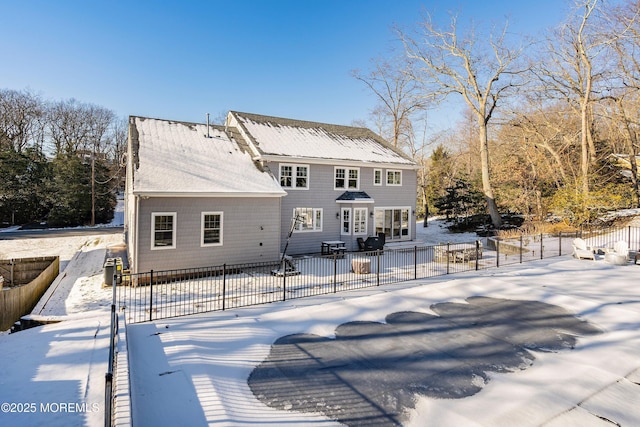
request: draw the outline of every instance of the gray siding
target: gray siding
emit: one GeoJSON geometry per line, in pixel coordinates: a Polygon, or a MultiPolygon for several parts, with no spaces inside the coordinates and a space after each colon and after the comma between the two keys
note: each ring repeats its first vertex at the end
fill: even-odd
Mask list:
{"type": "Polygon", "coordinates": [[[248,198],[167,198],[155,197],[139,200],[138,226],[137,233],[137,271],[161,270],[213,266],[215,265],[278,260],[280,249],[279,245],[280,227],[280,197],[248,198]],[[151,250],[151,220],[153,212],[176,212],[176,249],[151,250]],[[223,211],[223,242],[222,246],[201,247],[201,212],[223,211]]]}
{"type": "MultiPolygon", "coordinates": [[[[357,237],[367,237],[354,235],[348,236],[341,234],[341,219],[338,215],[343,207],[368,207],[367,235],[375,235],[375,228],[374,219],[371,215],[375,207],[410,207],[410,232],[406,240],[415,240],[415,218],[414,214],[416,205],[416,171],[411,169],[402,169],[402,186],[386,186],[386,168],[370,167],[360,167],[360,182],[359,191],[364,191],[372,197],[375,203],[337,203],[336,199],[346,190],[334,190],[334,165],[327,165],[309,164],[309,190],[291,189],[285,189],[288,194],[282,199],[281,238],[281,243],[283,250],[295,207],[323,208],[323,228],[321,232],[294,232],[287,248],[287,253],[291,255],[309,253],[316,253],[320,251],[322,241],[331,240],[341,240],[346,242],[348,250],[357,250],[357,237]],[[383,182],[381,186],[373,186],[374,169],[383,169],[383,182]]],[[[279,163],[272,162],[268,165],[274,175],[279,178],[279,163]]]]}

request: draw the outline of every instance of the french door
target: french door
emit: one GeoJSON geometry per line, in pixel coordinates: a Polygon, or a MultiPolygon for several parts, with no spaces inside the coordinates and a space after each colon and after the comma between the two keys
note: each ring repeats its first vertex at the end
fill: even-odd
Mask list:
{"type": "Polygon", "coordinates": [[[375,208],[375,219],[376,233],[384,232],[386,240],[395,240],[410,239],[409,220],[409,212],[410,208],[406,207],[401,208],[375,208]]]}

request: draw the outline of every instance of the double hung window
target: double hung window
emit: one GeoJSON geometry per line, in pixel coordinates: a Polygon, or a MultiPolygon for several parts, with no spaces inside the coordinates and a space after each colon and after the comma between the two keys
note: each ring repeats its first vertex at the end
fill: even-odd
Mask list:
{"type": "Polygon", "coordinates": [[[336,167],[334,170],[334,189],[357,190],[359,189],[359,168],[348,168],[336,167]]]}
{"type": "Polygon", "coordinates": [[[174,212],[170,213],[166,213],[152,213],[151,248],[152,250],[163,249],[174,249],[176,246],[176,218],[177,214],[174,212]]]}
{"type": "Polygon", "coordinates": [[[280,183],[283,188],[296,189],[309,189],[309,165],[280,164],[280,183]]]}
{"type": "Polygon", "coordinates": [[[222,245],[223,239],[222,229],[223,223],[223,212],[203,212],[201,222],[201,246],[217,246],[222,245]]]}

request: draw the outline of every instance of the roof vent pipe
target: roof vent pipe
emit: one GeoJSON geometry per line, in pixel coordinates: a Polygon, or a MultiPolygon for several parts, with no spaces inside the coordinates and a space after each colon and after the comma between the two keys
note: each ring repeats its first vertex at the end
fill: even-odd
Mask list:
{"type": "Polygon", "coordinates": [[[208,113],[206,113],[207,123],[207,133],[206,137],[209,138],[210,138],[210,114],[208,113]]]}

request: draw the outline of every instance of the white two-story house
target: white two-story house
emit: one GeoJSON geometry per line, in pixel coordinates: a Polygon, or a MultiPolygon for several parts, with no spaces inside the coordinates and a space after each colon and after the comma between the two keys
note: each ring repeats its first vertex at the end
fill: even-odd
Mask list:
{"type": "Polygon", "coordinates": [[[278,260],[287,242],[293,219],[297,218],[287,249],[289,255],[320,252],[322,241],[343,241],[348,250],[358,250],[357,239],[384,233],[387,242],[415,240],[416,166],[405,154],[395,149],[368,129],[287,119],[231,111],[223,127],[130,116],[127,166],[125,223],[131,270],[135,272],[211,266],[227,264],[278,260]]]}

